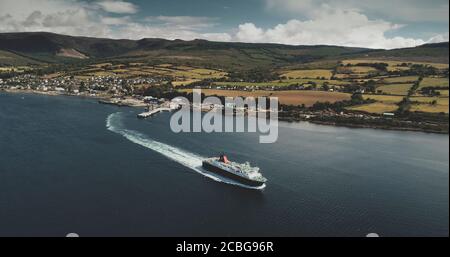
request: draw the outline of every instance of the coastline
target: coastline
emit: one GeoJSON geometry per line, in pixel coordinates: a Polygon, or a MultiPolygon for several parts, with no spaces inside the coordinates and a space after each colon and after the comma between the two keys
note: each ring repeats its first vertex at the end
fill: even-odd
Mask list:
{"type": "MultiPolygon", "coordinates": [[[[388,124],[365,124],[346,122],[337,122],[324,120],[312,119],[308,120],[304,120],[296,118],[284,117],[279,117],[279,121],[291,123],[306,121],[315,124],[319,125],[340,127],[355,128],[359,128],[376,129],[385,130],[400,131],[419,132],[437,134],[449,134],[448,125],[446,130],[439,130],[420,127],[410,127],[392,126],[388,124]]],[[[114,105],[120,107],[125,107],[142,108],[148,105],[135,99],[127,98],[119,102],[115,101],[111,101],[113,96],[109,95],[95,96],[84,94],[71,94],[63,93],[52,91],[46,92],[34,90],[21,90],[1,89],[0,92],[13,93],[11,94],[20,93],[33,94],[51,96],[68,96],[84,98],[88,98],[97,100],[99,104],[107,104],[114,105]]]]}
{"type": "Polygon", "coordinates": [[[319,125],[323,125],[340,127],[370,129],[388,130],[395,131],[415,132],[419,132],[435,134],[439,134],[448,135],[450,131],[443,131],[427,129],[418,128],[406,127],[402,127],[375,125],[352,124],[350,123],[336,123],[334,122],[320,121],[313,120],[308,122],[319,125]]]}
{"type": "Polygon", "coordinates": [[[119,102],[111,101],[114,97],[111,95],[98,95],[94,96],[86,94],[74,94],[62,93],[54,91],[47,91],[47,92],[35,90],[22,90],[0,89],[0,92],[3,92],[15,94],[23,93],[28,94],[33,94],[51,96],[68,96],[73,97],[88,98],[100,101],[99,103],[115,105],[121,107],[134,107],[138,108],[147,106],[147,104],[139,102],[136,100],[129,98],[127,98],[119,102]]]}

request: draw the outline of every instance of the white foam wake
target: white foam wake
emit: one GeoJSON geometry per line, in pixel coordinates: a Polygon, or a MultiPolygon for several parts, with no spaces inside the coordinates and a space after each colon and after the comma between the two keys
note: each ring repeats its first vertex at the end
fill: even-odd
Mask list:
{"type": "Polygon", "coordinates": [[[133,130],[129,130],[124,128],[121,118],[121,113],[113,113],[108,116],[106,120],[106,126],[108,130],[121,135],[132,142],[157,152],[172,160],[201,174],[216,181],[252,189],[262,189],[266,186],[256,187],[250,187],[220,176],[210,173],[202,168],[202,161],[205,157],[195,154],[173,146],[156,141],[141,133],[133,130]]]}

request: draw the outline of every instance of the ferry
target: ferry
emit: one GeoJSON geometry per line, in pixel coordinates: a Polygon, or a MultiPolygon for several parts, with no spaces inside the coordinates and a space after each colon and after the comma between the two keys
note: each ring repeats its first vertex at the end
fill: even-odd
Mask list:
{"type": "Polygon", "coordinates": [[[243,164],[238,163],[229,161],[226,155],[221,155],[218,157],[213,157],[206,159],[202,161],[202,167],[206,170],[210,172],[232,180],[247,186],[254,187],[259,187],[264,186],[267,180],[259,171],[259,167],[253,167],[247,162],[243,164]]]}

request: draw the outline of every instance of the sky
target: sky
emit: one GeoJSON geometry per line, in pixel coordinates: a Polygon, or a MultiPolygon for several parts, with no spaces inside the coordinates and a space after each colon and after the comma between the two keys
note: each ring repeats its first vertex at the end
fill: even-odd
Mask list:
{"type": "Polygon", "coordinates": [[[20,32],[43,31],[76,36],[85,36],[124,39],[159,38],[188,40],[201,39],[215,41],[265,43],[277,43],[295,45],[337,45],[344,46],[388,49],[410,47],[430,43],[449,41],[449,0],[443,0],[297,0],[76,0],[0,0],[0,32],[20,32]]]}

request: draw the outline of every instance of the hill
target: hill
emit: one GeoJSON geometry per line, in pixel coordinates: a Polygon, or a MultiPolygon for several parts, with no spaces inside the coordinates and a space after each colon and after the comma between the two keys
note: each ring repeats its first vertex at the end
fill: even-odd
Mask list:
{"type": "Polygon", "coordinates": [[[403,61],[424,62],[449,63],[449,42],[445,42],[441,43],[427,44],[411,48],[395,49],[393,50],[377,51],[366,54],[372,57],[377,57],[385,59],[389,59],[403,61]]]}
{"type": "Polygon", "coordinates": [[[4,55],[8,55],[12,58],[0,58],[0,64],[14,64],[18,62],[22,64],[51,63],[114,61],[121,62],[134,62],[182,64],[231,70],[259,68],[274,68],[288,65],[306,63],[321,60],[336,60],[348,57],[373,57],[399,59],[415,59],[423,61],[434,61],[438,60],[448,62],[448,43],[428,45],[414,48],[391,50],[390,51],[334,46],[296,46],[276,44],[264,44],[221,42],[214,42],[203,40],[194,40],[190,41],[157,39],[127,40],[118,40],[101,38],[79,37],[69,36],[43,32],[33,32],[29,33],[0,33],[0,49],[4,55]]]}

